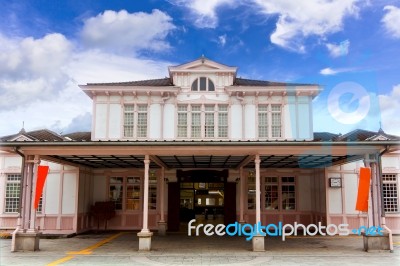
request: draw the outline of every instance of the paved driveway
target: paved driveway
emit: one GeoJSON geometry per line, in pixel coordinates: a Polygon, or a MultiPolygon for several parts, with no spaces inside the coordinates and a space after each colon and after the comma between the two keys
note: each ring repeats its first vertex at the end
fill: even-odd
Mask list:
{"type": "Polygon", "coordinates": [[[362,238],[355,236],[341,237],[337,236],[333,237],[291,237],[283,242],[280,238],[270,237],[265,239],[266,252],[251,252],[251,242],[246,241],[243,237],[219,237],[215,236],[209,237],[204,236],[190,237],[184,234],[171,234],[167,236],[154,236],[152,242],[152,252],[138,252],[138,238],[134,232],[119,233],[113,232],[109,233],[80,235],[72,238],[52,239],[41,239],[40,246],[41,251],[35,252],[10,252],[11,239],[0,239],[0,265],[132,265],[266,265],[364,265],[400,265],[400,236],[395,236],[395,253],[383,252],[369,253],[362,251],[362,238]]]}

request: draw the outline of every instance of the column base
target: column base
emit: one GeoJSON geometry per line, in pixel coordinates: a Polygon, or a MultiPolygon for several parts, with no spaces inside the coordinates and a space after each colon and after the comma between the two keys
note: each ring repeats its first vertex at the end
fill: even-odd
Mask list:
{"type": "Polygon", "coordinates": [[[252,245],[253,251],[259,252],[261,251],[265,251],[264,244],[264,236],[256,235],[258,236],[253,236],[252,241],[252,245]]]}
{"type": "Polygon", "coordinates": [[[158,222],[158,235],[165,236],[166,234],[167,227],[167,223],[165,221],[162,221],[158,222]]]}
{"type": "Polygon", "coordinates": [[[151,249],[151,238],[153,234],[153,233],[149,231],[150,232],[140,232],[136,235],[139,237],[139,251],[150,251],[151,249]]]}
{"type": "Polygon", "coordinates": [[[18,232],[14,234],[13,235],[13,240],[15,247],[13,248],[12,246],[12,251],[39,251],[40,236],[43,234],[39,232],[18,232]]]}
{"type": "Polygon", "coordinates": [[[363,239],[364,251],[369,252],[389,251],[390,249],[390,244],[389,235],[385,233],[381,236],[381,235],[370,236],[372,235],[367,235],[363,234],[363,239]]]}

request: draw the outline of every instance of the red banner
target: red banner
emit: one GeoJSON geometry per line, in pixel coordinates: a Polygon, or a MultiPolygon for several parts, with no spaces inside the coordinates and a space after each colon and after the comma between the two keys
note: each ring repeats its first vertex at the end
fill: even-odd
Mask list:
{"type": "Polygon", "coordinates": [[[43,191],[44,185],[47,175],[49,171],[49,166],[43,166],[39,165],[37,171],[36,191],[35,195],[34,208],[37,209],[39,204],[39,201],[43,191]]]}
{"type": "Polygon", "coordinates": [[[360,175],[359,182],[357,199],[356,206],[356,210],[366,212],[368,211],[369,189],[370,190],[371,170],[371,168],[360,168],[360,175]]]}

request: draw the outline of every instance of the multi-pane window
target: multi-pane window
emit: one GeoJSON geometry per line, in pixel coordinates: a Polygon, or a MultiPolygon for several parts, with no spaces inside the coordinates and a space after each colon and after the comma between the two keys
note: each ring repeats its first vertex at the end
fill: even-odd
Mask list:
{"type": "Polygon", "coordinates": [[[287,210],[293,210],[296,208],[295,201],[295,182],[294,177],[282,177],[281,180],[282,184],[281,188],[282,192],[282,209],[287,210]]]}
{"type": "Polygon", "coordinates": [[[191,137],[194,138],[200,138],[201,136],[201,106],[191,106],[191,137]]]}
{"type": "Polygon", "coordinates": [[[151,172],[149,178],[149,199],[148,197],[149,203],[149,209],[156,209],[157,207],[157,178],[155,174],[156,173],[151,172]]]}
{"type": "Polygon", "coordinates": [[[125,206],[126,204],[126,210],[139,210],[140,208],[140,177],[127,177],[126,194],[126,201],[125,206]]]}
{"type": "Polygon", "coordinates": [[[141,177],[134,177],[130,176],[126,177],[116,177],[110,177],[109,182],[109,200],[115,202],[115,209],[124,211],[139,210],[141,206],[141,177]]]}
{"type": "Polygon", "coordinates": [[[124,137],[133,137],[134,135],[134,105],[125,105],[124,108],[124,137]]]}
{"type": "Polygon", "coordinates": [[[282,138],[282,123],[281,104],[274,104],[268,105],[269,104],[258,105],[258,138],[282,138]]]}
{"type": "Polygon", "coordinates": [[[115,204],[115,209],[118,210],[122,210],[123,202],[123,177],[112,177],[110,178],[109,187],[109,200],[114,202],[115,204]]]}
{"type": "Polygon", "coordinates": [[[205,108],[205,137],[207,138],[214,137],[214,126],[215,128],[214,119],[214,105],[206,105],[205,108]]]}
{"type": "Polygon", "coordinates": [[[139,105],[138,107],[137,132],[137,137],[147,137],[147,106],[145,105],[139,105]]]}
{"type": "Polygon", "coordinates": [[[135,106],[134,104],[125,104],[124,107],[124,137],[133,138],[137,137],[138,138],[143,138],[147,137],[147,115],[148,111],[147,109],[147,105],[139,105],[135,106]],[[135,109],[136,106],[136,111],[135,109]]]}
{"type": "Polygon", "coordinates": [[[185,138],[187,137],[187,132],[188,116],[187,112],[188,106],[186,105],[182,105],[178,106],[178,137],[185,138]]]}
{"type": "Polygon", "coordinates": [[[256,192],[255,179],[254,172],[249,172],[248,181],[248,194],[247,192],[248,209],[255,209],[256,207],[256,192]]]}
{"type": "Polygon", "coordinates": [[[218,108],[218,137],[220,138],[224,138],[228,137],[228,107],[225,105],[219,105],[218,108]]]}
{"type": "Polygon", "coordinates": [[[265,209],[270,210],[278,210],[279,206],[278,187],[278,178],[276,177],[265,177],[265,209]]]}
{"type": "Polygon", "coordinates": [[[281,105],[271,105],[271,126],[272,138],[280,138],[281,136],[281,105]]]}
{"type": "Polygon", "coordinates": [[[21,174],[9,174],[7,175],[6,186],[5,207],[5,213],[17,213],[19,208],[20,187],[21,178],[21,174]]]}
{"type": "Polygon", "coordinates": [[[296,210],[295,181],[295,177],[264,177],[264,190],[265,202],[264,202],[266,210],[296,210]]]}
{"type": "Polygon", "coordinates": [[[399,210],[399,202],[398,181],[398,175],[396,174],[384,174],[382,175],[383,183],[382,189],[383,191],[383,198],[384,208],[385,212],[398,212],[399,210]]]}
{"type": "Polygon", "coordinates": [[[215,91],[215,87],[213,82],[209,78],[205,77],[200,77],[193,81],[191,88],[191,91],[215,91]]]}
{"type": "Polygon", "coordinates": [[[41,196],[39,200],[38,207],[36,211],[38,213],[42,213],[43,205],[43,196],[41,196]]]}
{"type": "Polygon", "coordinates": [[[258,108],[258,129],[259,137],[262,138],[268,138],[268,105],[259,105],[258,108]]]}
{"type": "Polygon", "coordinates": [[[191,138],[195,139],[204,138],[228,138],[228,105],[219,105],[211,104],[199,105],[193,104],[195,105],[178,105],[177,110],[177,138],[191,138]]]}

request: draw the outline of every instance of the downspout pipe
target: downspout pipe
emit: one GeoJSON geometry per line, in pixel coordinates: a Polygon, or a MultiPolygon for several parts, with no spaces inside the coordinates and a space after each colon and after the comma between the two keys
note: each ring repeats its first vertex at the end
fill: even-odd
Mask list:
{"type": "Polygon", "coordinates": [[[21,209],[22,211],[22,199],[23,191],[25,176],[25,156],[19,149],[19,147],[15,147],[14,151],[22,157],[21,174],[20,188],[19,195],[18,214],[17,225],[16,229],[13,231],[12,235],[11,252],[15,252],[16,250],[16,242],[15,244],[16,238],[16,234],[20,231],[21,227],[22,215],[21,209]]]}
{"type": "Polygon", "coordinates": [[[389,244],[390,252],[392,253],[394,252],[393,245],[393,238],[392,231],[386,226],[385,217],[384,200],[383,191],[383,187],[382,168],[382,156],[388,151],[389,147],[390,146],[386,146],[384,150],[378,154],[378,166],[380,182],[380,187],[381,207],[381,220],[382,228],[386,230],[388,232],[389,238],[389,244]]]}

